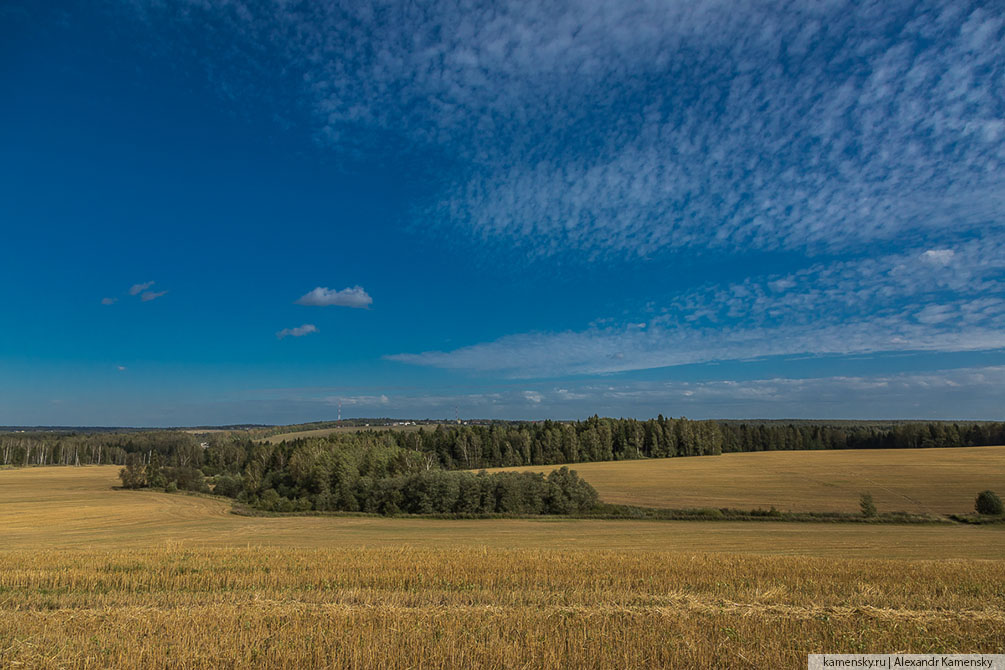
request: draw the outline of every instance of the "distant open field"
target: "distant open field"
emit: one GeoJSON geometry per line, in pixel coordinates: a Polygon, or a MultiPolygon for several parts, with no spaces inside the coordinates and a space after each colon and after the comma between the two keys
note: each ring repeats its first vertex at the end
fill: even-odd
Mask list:
{"type": "Polygon", "coordinates": [[[1005,555],[1005,526],[879,525],[814,523],[674,522],[542,519],[450,520],[411,518],[354,517],[247,517],[230,514],[230,501],[207,497],[112,489],[119,483],[115,466],[20,468],[0,471],[0,534],[7,549],[60,548],[143,548],[173,542],[192,547],[264,546],[333,547],[413,546],[438,548],[481,547],[571,549],[708,551],[825,556],[919,558],[996,558],[1005,555]]]}
{"type": "Polygon", "coordinates": [[[363,426],[345,426],[290,432],[259,438],[258,442],[278,443],[284,441],[313,437],[324,437],[334,433],[356,432],[373,430],[378,431],[390,430],[403,431],[416,431],[422,428],[429,430],[434,430],[438,424],[426,424],[422,425],[395,426],[387,425],[363,426]]]}
{"type": "MultiPolygon", "coordinates": [[[[732,453],[715,456],[569,464],[596,488],[605,502],[645,506],[677,508],[724,507],[746,509],[775,507],[781,511],[857,512],[860,494],[870,492],[879,511],[946,514],[972,512],[976,493],[989,488],[1005,494],[1005,446],[941,449],[855,450],[732,453]]],[[[548,472],[557,466],[506,469],[548,472]]]]}
{"type": "Polygon", "coordinates": [[[1005,526],[547,520],[448,520],[352,517],[243,517],[230,514],[226,500],[177,494],[115,490],[117,468],[96,466],[0,470],[0,668],[268,668],[307,667],[416,668],[805,667],[807,652],[990,652],[1002,649],[1005,618],[1005,526]]]}

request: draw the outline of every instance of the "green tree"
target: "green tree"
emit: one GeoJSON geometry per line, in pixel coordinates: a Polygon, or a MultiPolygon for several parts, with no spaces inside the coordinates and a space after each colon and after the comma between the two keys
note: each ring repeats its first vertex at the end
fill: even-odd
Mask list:
{"type": "Polygon", "coordinates": [[[146,472],[141,455],[136,453],[131,453],[126,456],[125,467],[120,469],[119,476],[124,488],[135,489],[141,488],[147,486],[146,476],[146,472]]]}
{"type": "Polygon", "coordinates": [[[230,497],[236,497],[242,491],[242,481],[240,477],[235,475],[225,475],[217,476],[213,490],[213,494],[230,497]]]}
{"type": "Polygon", "coordinates": [[[153,451],[150,456],[150,460],[145,469],[145,474],[147,485],[153,488],[163,488],[168,484],[163,469],[162,460],[159,451],[153,451]]]}
{"type": "Polygon", "coordinates": [[[998,495],[990,490],[986,490],[979,493],[975,501],[975,508],[978,513],[984,515],[1000,515],[1005,513],[1005,508],[1002,501],[998,495]]]}

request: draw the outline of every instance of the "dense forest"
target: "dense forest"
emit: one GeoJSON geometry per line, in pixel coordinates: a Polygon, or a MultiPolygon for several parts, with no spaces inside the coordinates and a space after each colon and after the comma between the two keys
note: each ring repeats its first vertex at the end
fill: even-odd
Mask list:
{"type": "Polygon", "coordinates": [[[596,502],[596,493],[572,471],[558,470],[550,475],[460,472],[496,467],[707,455],[735,452],[785,450],[953,447],[1005,444],[1005,423],[951,423],[947,422],[857,423],[698,421],[660,417],[646,421],[594,417],[578,422],[488,423],[484,425],[440,425],[430,429],[341,432],[271,444],[254,441],[247,432],[212,433],[199,437],[180,431],[146,431],[127,433],[90,433],[29,432],[0,434],[0,466],[120,464],[124,486],[211,491],[262,509],[278,511],[332,510],[392,513],[484,514],[489,513],[568,513],[587,509],[596,502]]]}

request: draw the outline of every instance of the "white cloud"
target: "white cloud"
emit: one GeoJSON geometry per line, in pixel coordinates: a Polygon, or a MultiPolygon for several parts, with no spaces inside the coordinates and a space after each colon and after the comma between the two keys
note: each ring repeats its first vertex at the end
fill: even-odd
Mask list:
{"type": "Polygon", "coordinates": [[[658,324],[727,324],[741,317],[747,324],[818,323],[852,317],[864,319],[901,310],[912,303],[966,303],[1005,293],[1005,238],[990,237],[971,240],[941,254],[937,271],[933,271],[924,254],[914,250],[889,255],[821,263],[782,276],[772,275],[748,278],[739,283],[707,285],[686,291],[673,298],[653,321],[658,324]]]}
{"type": "Polygon", "coordinates": [[[144,282],[145,283],[134,284],[128,291],[129,295],[134,296],[139,294],[148,289],[156,283],[154,281],[144,282]]]}
{"type": "Polygon", "coordinates": [[[111,305],[116,303],[118,299],[113,297],[106,297],[101,300],[101,304],[104,305],[111,305]]]}
{"type": "Polygon", "coordinates": [[[127,370],[127,367],[122,365],[118,365],[117,368],[118,371],[123,371],[127,370]]]}
{"type": "Polygon", "coordinates": [[[961,329],[951,324],[941,327],[899,319],[885,318],[818,327],[804,325],[772,328],[697,329],[693,328],[654,329],[644,334],[635,331],[607,330],[505,336],[495,341],[463,347],[455,350],[391,355],[387,359],[410,364],[478,372],[492,372],[518,378],[527,378],[620,372],[718,361],[743,360],[774,356],[811,355],[842,355],[902,351],[931,351],[954,352],[1005,349],[1005,330],[999,327],[961,329]]]}
{"type": "MultiPolygon", "coordinates": [[[[132,285],[128,291],[129,296],[139,296],[142,302],[148,302],[154,300],[167,294],[168,290],[158,291],[153,291],[149,290],[156,282],[150,281],[132,285]]],[[[107,305],[114,304],[118,298],[104,298],[101,303],[107,305]]]]}
{"type": "Polygon", "coordinates": [[[954,306],[933,304],[927,305],[916,314],[916,319],[920,322],[926,324],[941,324],[953,318],[955,313],[954,306]]]}
{"type": "Polygon", "coordinates": [[[276,335],[278,339],[282,339],[288,336],[295,337],[301,337],[310,334],[319,332],[319,330],[314,324],[306,324],[293,328],[285,328],[277,332],[276,335]]]}
{"type": "Polygon", "coordinates": [[[269,402],[282,406],[300,408],[300,415],[325,415],[341,400],[344,407],[352,407],[357,416],[388,416],[420,418],[453,417],[455,406],[464,418],[584,418],[593,414],[647,418],[659,414],[696,418],[907,418],[992,419],[998,417],[1005,398],[1005,365],[937,370],[915,373],[810,377],[777,377],[699,381],[586,380],[553,388],[544,384],[531,389],[492,387],[479,391],[435,394],[424,388],[411,391],[400,389],[392,395],[382,393],[316,396],[309,390],[286,389],[279,395],[269,395],[269,402]]]}
{"type": "Polygon", "coordinates": [[[614,389],[586,386],[595,391],[591,396],[595,404],[618,403],[656,409],[662,405],[664,413],[694,417],[857,418],[987,418],[997,416],[993,408],[1004,400],[1005,367],[983,367],[869,376],[841,376],[810,378],[777,378],[691,382],[646,382],[626,383],[614,389]]]}
{"type": "Polygon", "coordinates": [[[926,261],[936,265],[948,265],[952,260],[955,252],[951,249],[928,249],[920,256],[926,261]]]}
{"type": "Polygon", "coordinates": [[[773,356],[845,354],[897,351],[972,351],[1005,348],[1005,286],[1005,241],[976,240],[959,246],[952,254],[943,254],[937,273],[920,261],[921,251],[815,265],[785,276],[752,277],[738,283],[703,286],[675,296],[642,330],[630,321],[621,326],[606,319],[596,319],[593,326],[580,331],[517,334],[452,350],[388,356],[390,360],[419,365],[529,377],[605,373],[707,362],[773,356]]]}
{"type": "MultiPolygon", "coordinates": [[[[393,161],[392,144],[427,168],[423,157],[435,154],[438,179],[413,211],[415,230],[460,231],[479,243],[592,261],[608,257],[651,258],[666,252],[733,258],[768,250],[826,260],[793,271],[692,288],[674,296],[637,296],[659,306],[566,332],[512,334],[450,351],[398,354],[389,358],[407,363],[520,376],[602,373],[758,356],[1002,348],[1005,329],[1005,145],[1000,64],[1005,61],[1003,8],[927,0],[884,3],[696,0],[692,2],[538,1],[434,3],[420,11],[404,0],[389,0],[377,11],[361,3],[212,3],[184,0],[145,7],[147,21],[181,21],[196,32],[212,25],[207,69],[221,90],[257,93],[264,71],[289,84],[296,106],[313,111],[317,134],[344,156],[393,161]],[[645,331],[627,324],[645,320],[645,331]]],[[[336,292],[320,286],[298,300],[298,304],[367,307],[373,302],[361,287],[336,292]]]]}
{"type": "Polygon", "coordinates": [[[931,0],[886,3],[690,2],[496,2],[434,3],[420,11],[404,0],[390,0],[377,11],[364,3],[206,3],[195,1],[143,7],[145,18],[214,26],[214,44],[225,38],[208,69],[223,90],[255,92],[262,70],[284,76],[314,115],[319,135],[338,147],[340,155],[372,155],[392,137],[415,156],[434,150],[458,166],[431,205],[415,211],[420,226],[441,220],[480,239],[520,244],[539,254],[648,255],[669,249],[838,251],[1003,226],[1005,158],[999,63],[1005,62],[1001,6],[967,7],[931,0]]]}
{"type": "Polygon", "coordinates": [[[348,407],[371,407],[386,406],[390,404],[391,400],[389,396],[385,394],[377,395],[354,395],[330,396],[323,399],[326,404],[333,406],[337,406],[342,405],[348,407]]]}
{"type": "Polygon", "coordinates": [[[342,306],[354,308],[368,308],[373,302],[371,296],[359,285],[339,291],[333,290],[326,287],[317,287],[297,300],[296,304],[312,306],[342,306]]]}
{"type": "Polygon", "coordinates": [[[154,300],[167,294],[168,292],[167,290],[154,292],[155,291],[144,291],[140,296],[142,302],[146,302],[154,300]]]}

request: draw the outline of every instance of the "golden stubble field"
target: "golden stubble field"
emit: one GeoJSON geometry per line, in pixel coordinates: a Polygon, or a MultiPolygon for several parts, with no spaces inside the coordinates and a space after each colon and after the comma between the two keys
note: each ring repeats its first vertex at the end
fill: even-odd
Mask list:
{"type": "Polygon", "coordinates": [[[116,466],[88,466],[0,470],[0,536],[3,549],[145,548],[171,542],[191,547],[269,546],[292,547],[351,547],[410,546],[434,548],[479,547],[500,548],[730,552],[850,557],[931,558],[998,558],[1005,555],[1005,528],[988,526],[892,525],[756,522],[673,522],[539,519],[455,520],[365,517],[247,517],[230,514],[230,501],[217,498],[114,489],[119,483],[116,466]]]}
{"type": "Polygon", "coordinates": [[[417,668],[804,667],[807,652],[987,652],[1001,650],[1005,642],[1005,535],[1002,527],[862,525],[842,524],[490,520],[461,521],[332,517],[253,518],[230,515],[225,500],[116,489],[115,467],[0,470],[0,668],[308,668],[312,667],[417,668]]]}
{"type": "MultiPolygon", "coordinates": [[[[605,502],[675,508],[726,507],[744,509],[775,507],[782,511],[857,512],[860,494],[870,492],[880,512],[945,513],[972,513],[976,493],[989,488],[1005,495],[1005,446],[960,448],[857,450],[730,453],[716,456],[569,464],[596,488],[605,502]]],[[[548,472],[557,466],[536,466],[504,469],[548,472]]]]}
{"type": "Polygon", "coordinates": [[[494,668],[805,667],[805,654],[816,651],[990,652],[1002,649],[1004,563],[977,561],[918,562],[647,552],[576,551],[543,549],[351,548],[250,548],[187,549],[171,545],[157,550],[10,552],[0,573],[0,667],[228,668],[494,668]]]}

